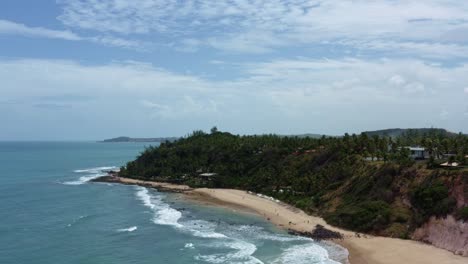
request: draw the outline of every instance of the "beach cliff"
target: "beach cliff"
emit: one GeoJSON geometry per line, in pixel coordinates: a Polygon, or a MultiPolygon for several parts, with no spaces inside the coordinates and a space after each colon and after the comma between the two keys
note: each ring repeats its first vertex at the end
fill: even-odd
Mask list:
{"type": "Polygon", "coordinates": [[[299,209],[266,196],[245,191],[229,189],[189,188],[189,186],[150,181],[146,181],[114,176],[106,176],[92,180],[96,182],[106,182],[145,186],[163,191],[172,191],[184,193],[187,198],[194,200],[231,208],[235,210],[244,209],[258,214],[279,227],[302,234],[311,234],[319,226],[341,236],[329,238],[330,241],[346,248],[349,252],[349,263],[354,264],[388,264],[401,263],[424,264],[432,263],[443,264],[465,264],[468,259],[431,245],[415,241],[366,235],[331,226],[322,218],[309,215],[299,209]]]}

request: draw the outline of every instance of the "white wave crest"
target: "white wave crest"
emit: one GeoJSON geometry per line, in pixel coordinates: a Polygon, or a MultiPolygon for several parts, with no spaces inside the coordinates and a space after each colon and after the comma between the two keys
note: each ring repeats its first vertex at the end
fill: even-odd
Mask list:
{"type": "Polygon", "coordinates": [[[136,230],[137,230],[137,226],[132,226],[132,227],[121,229],[116,230],[119,232],[132,232],[136,230]]]}
{"type": "Polygon", "coordinates": [[[300,236],[296,236],[285,234],[278,234],[265,231],[263,227],[254,225],[243,225],[236,227],[236,230],[233,230],[234,234],[231,235],[235,237],[235,233],[239,233],[243,237],[248,237],[255,240],[264,240],[284,242],[303,241],[313,241],[313,239],[305,237],[300,236]]]}
{"type": "Polygon", "coordinates": [[[198,230],[190,230],[193,234],[195,236],[203,238],[227,238],[227,236],[223,234],[215,232],[210,231],[206,232],[207,231],[203,232],[198,230]]]}
{"type": "Polygon", "coordinates": [[[106,171],[110,170],[114,170],[118,169],[117,167],[113,166],[107,166],[105,167],[100,167],[90,168],[86,169],[74,170],[74,173],[82,174],[86,173],[88,175],[80,176],[78,180],[63,182],[63,184],[68,185],[81,185],[93,179],[106,175],[106,171]]]}
{"type": "Polygon", "coordinates": [[[195,236],[203,238],[227,238],[227,236],[223,234],[213,231],[216,229],[216,225],[207,221],[201,220],[189,220],[191,221],[186,221],[182,223],[183,225],[183,229],[188,231],[190,232],[195,236]]]}
{"type": "Polygon", "coordinates": [[[309,244],[299,245],[293,246],[285,250],[278,259],[271,263],[276,264],[288,263],[303,264],[315,263],[320,264],[339,264],[339,262],[334,261],[330,259],[327,251],[323,248],[316,244],[308,243],[309,244]]]}
{"type": "Polygon", "coordinates": [[[89,175],[83,176],[81,176],[78,180],[74,181],[71,181],[63,182],[63,184],[68,185],[80,185],[85,183],[93,179],[103,176],[107,175],[106,174],[98,173],[89,175]]]}
{"type": "Polygon", "coordinates": [[[193,243],[186,243],[184,247],[184,248],[188,248],[191,249],[195,248],[193,243]]]}
{"type": "Polygon", "coordinates": [[[258,249],[254,244],[240,240],[234,239],[231,241],[216,244],[216,245],[212,247],[220,248],[224,248],[226,247],[235,250],[235,252],[224,254],[226,253],[221,254],[201,255],[196,256],[195,259],[205,261],[211,263],[228,263],[259,264],[263,264],[263,262],[252,255],[258,249]]]}
{"type": "MultiPolygon", "coordinates": [[[[183,232],[187,232],[197,237],[211,239],[215,239],[219,242],[213,243],[213,247],[218,248],[227,248],[234,252],[220,254],[206,255],[200,255],[196,256],[196,259],[212,263],[235,263],[258,264],[263,264],[263,262],[253,256],[257,249],[257,247],[253,244],[238,238],[233,238],[221,233],[215,231],[217,225],[211,222],[200,220],[179,221],[182,216],[181,212],[173,208],[162,200],[164,196],[151,194],[147,188],[139,186],[138,185],[136,195],[141,202],[153,212],[153,223],[161,225],[170,225],[183,232]]],[[[192,248],[193,244],[188,243],[184,248],[192,248]]]]}
{"type": "Polygon", "coordinates": [[[100,173],[104,171],[113,170],[115,171],[119,168],[115,166],[105,166],[103,167],[99,167],[84,169],[74,170],[75,173],[100,173]]]}
{"type": "Polygon", "coordinates": [[[169,225],[177,227],[184,227],[177,221],[182,217],[182,213],[171,207],[167,204],[162,201],[160,196],[155,196],[151,195],[147,189],[143,187],[138,186],[137,188],[138,190],[136,194],[139,199],[143,202],[143,204],[152,210],[154,214],[153,218],[153,222],[156,224],[165,225],[169,225]]]}

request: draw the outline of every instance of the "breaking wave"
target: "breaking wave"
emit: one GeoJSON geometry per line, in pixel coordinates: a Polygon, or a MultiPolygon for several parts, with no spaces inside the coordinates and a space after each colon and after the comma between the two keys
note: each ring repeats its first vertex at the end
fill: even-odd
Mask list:
{"type": "Polygon", "coordinates": [[[278,259],[273,262],[273,264],[293,263],[298,264],[309,264],[313,263],[322,264],[339,264],[339,262],[334,261],[330,259],[327,251],[323,248],[316,244],[312,243],[307,243],[309,244],[299,245],[293,246],[288,248],[282,253],[278,259]]]}
{"type": "Polygon", "coordinates": [[[220,239],[224,240],[220,243],[216,243],[213,247],[223,247],[235,250],[233,253],[208,255],[198,255],[196,259],[205,261],[211,263],[239,263],[260,264],[264,263],[251,255],[258,249],[254,244],[236,239],[231,238],[223,234],[214,231],[215,225],[209,222],[202,220],[196,220],[179,223],[179,219],[183,216],[181,212],[173,208],[162,200],[162,196],[150,194],[147,188],[138,186],[136,194],[139,200],[141,200],[145,206],[151,209],[154,214],[152,221],[156,224],[172,226],[184,232],[189,232],[194,236],[202,238],[220,239]]]}
{"type": "Polygon", "coordinates": [[[116,230],[119,232],[132,232],[136,230],[137,230],[137,226],[132,226],[132,227],[121,229],[116,230]]]}
{"type": "Polygon", "coordinates": [[[252,255],[256,252],[257,248],[254,244],[244,241],[235,239],[231,239],[231,241],[227,241],[215,244],[211,247],[220,248],[229,248],[235,251],[231,253],[224,253],[205,255],[197,255],[194,259],[212,263],[232,263],[255,264],[263,264],[263,262],[257,258],[252,255]]]}
{"type": "MultiPolygon", "coordinates": [[[[306,263],[329,264],[335,264],[339,263],[330,259],[327,250],[314,242],[312,239],[284,234],[276,234],[266,231],[263,227],[252,225],[242,225],[222,226],[223,233],[215,232],[220,223],[215,221],[195,220],[181,220],[182,216],[181,212],[173,208],[167,203],[163,201],[163,195],[153,194],[146,187],[137,186],[136,197],[153,213],[152,220],[154,224],[171,226],[182,232],[188,233],[196,237],[210,239],[202,245],[205,247],[228,250],[228,252],[203,255],[199,254],[194,257],[196,260],[211,263],[233,263],[264,264],[261,260],[252,255],[258,250],[256,244],[261,244],[265,241],[275,241],[295,244],[285,248],[276,259],[267,263],[292,263],[299,264],[306,263]]],[[[187,243],[183,248],[193,248],[193,243],[187,243]]]]}
{"type": "Polygon", "coordinates": [[[172,208],[161,200],[161,196],[154,196],[149,193],[148,189],[138,186],[137,188],[138,190],[136,194],[138,198],[142,201],[144,205],[152,210],[154,214],[152,221],[156,224],[165,225],[169,225],[177,227],[184,227],[177,221],[182,217],[182,213],[172,208]]]}
{"type": "Polygon", "coordinates": [[[103,167],[97,167],[93,168],[83,169],[74,170],[75,173],[100,173],[104,171],[114,170],[115,171],[119,168],[115,166],[105,166],[103,167]]]}
{"type": "Polygon", "coordinates": [[[85,175],[80,177],[76,180],[71,181],[63,182],[63,184],[68,185],[81,185],[89,181],[102,176],[105,176],[109,170],[114,170],[118,169],[117,167],[113,166],[109,166],[105,167],[100,167],[90,168],[86,169],[74,170],[74,173],[81,174],[87,174],[85,175]]]}

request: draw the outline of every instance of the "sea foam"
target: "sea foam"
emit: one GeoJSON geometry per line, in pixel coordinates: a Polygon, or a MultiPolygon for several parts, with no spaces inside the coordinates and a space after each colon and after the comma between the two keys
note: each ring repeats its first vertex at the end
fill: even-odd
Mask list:
{"type": "Polygon", "coordinates": [[[339,262],[334,261],[330,259],[327,251],[322,247],[316,244],[312,243],[308,243],[308,244],[292,246],[286,249],[277,260],[274,261],[273,264],[281,264],[286,263],[305,264],[314,263],[321,264],[339,264],[339,262]]]}
{"type": "Polygon", "coordinates": [[[182,213],[175,209],[170,207],[169,205],[165,203],[161,200],[161,196],[154,196],[150,194],[147,188],[138,186],[136,196],[142,201],[144,205],[152,210],[154,214],[153,218],[153,222],[156,224],[165,225],[169,225],[177,227],[184,227],[177,221],[182,217],[182,213]]]}
{"type": "Polygon", "coordinates": [[[132,227],[120,229],[116,230],[119,232],[132,232],[136,230],[137,230],[137,226],[132,226],[132,227]]]}
{"type": "Polygon", "coordinates": [[[96,178],[107,175],[102,173],[97,173],[95,174],[88,175],[84,176],[81,176],[78,180],[74,181],[71,181],[63,182],[63,184],[68,185],[80,185],[85,183],[96,178]]]}
{"type": "MultiPolygon", "coordinates": [[[[211,263],[233,263],[264,264],[261,260],[252,255],[258,250],[254,241],[266,240],[284,242],[302,242],[303,244],[291,246],[285,249],[272,263],[292,263],[299,264],[306,263],[329,264],[338,264],[338,262],[331,260],[326,249],[315,243],[312,239],[296,236],[292,236],[284,234],[272,234],[266,231],[262,227],[247,225],[228,227],[221,233],[215,231],[218,225],[212,222],[201,220],[187,220],[181,221],[182,213],[163,201],[163,195],[153,194],[146,187],[136,186],[136,195],[146,208],[151,209],[153,216],[152,220],[155,224],[172,226],[182,232],[189,233],[196,237],[209,239],[204,246],[214,248],[222,248],[229,249],[231,252],[205,255],[200,254],[194,257],[196,260],[211,263]]],[[[192,244],[188,243],[184,248],[192,248],[192,244]]]]}
{"type": "Polygon", "coordinates": [[[75,173],[99,173],[105,171],[113,170],[115,171],[119,168],[115,166],[105,166],[103,167],[98,167],[83,169],[74,170],[75,173]]]}
{"type": "Polygon", "coordinates": [[[81,185],[89,181],[99,177],[104,176],[108,173],[105,172],[109,170],[114,170],[118,169],[117,167],[113,166],[106,166],[104,167],[100,167],[90,168],[86,169],[74,170],[74,173],[81,174],[88,174],[78,178],[77,180],[71,181],[63,182],[63,184],[68,185],[81,185]]]}
{"type": "Polygon", "coordinates": [[[260,264],[264,263],[251,255],[258,249],[254,244],[234,238],[231,238],[223,234],[214,231],[216,226],[209,222],[202,220],[195,220],[178,223],[183,214],[175,209],[170,207],[170,205],[164,202],[161,195],[152,195],[146,187],[136,186],[137,190],[136,195],[143,205],[151,209],[154,214],[152,219],[155,224],[164,225],[170,225],[183,232],[191,233],[193,236],[202,238],[220,240],[212,245],[212,247],[219,248],[219,247],[232,249],[234,252],[225,254],[203,255],[198,255],[196,259],[212,263],[237,263],[260,264]]]}
{"type": "Polygon", "coordinates": [[[240,235],[242,237],[248,237],[254,240],[263,240],[283,242],[307,241],[311,242],[314,240],[306,237],[298,236],[294,236],[286,234],[277,234],[265,231],[264,227],[252,225],[241,225],[236,227],[236,228],[230,236],[240,235]]]}
{"type": "Polygon", "coordinates": [[[222,234],[213,231],[214,227],[209,229],[210,223],[202,220],[189,221],[184,223],[179,223],[179,221],[182,216],[181,212],[173,208],[168,204],[163,201],[161,195],[152,195],[146,187],[137,186],[137,191],[136,195],[140,201],[142,201],[144,205],[152,210],[153,214],[153,223],[161,225],[168,225],[173,226],[179,229],[179,230],[192,233],[192,235],[199,237],[206,238],[225,238],[226,236],[222,234]]]}
{"type": "Polygon", "coordinates": [[[185,248],[194,249],[195,248],[193,243],[186,243],[184,247],[185,248]]]}
{"type": "Polygon", "coordinates": [[[231,238],[227,241],[222,242],[212,245],[213,248],[229,248],[235,250],[235,252],[229,253],[216,254],[206,255],[199,255],[195,257],[195,259],[211,263],[227,263],[257,264],[263,264],[263,262],[257,258],[252,255],[256,252],[257,248],[255,245],[246,241],[231,238]]]}

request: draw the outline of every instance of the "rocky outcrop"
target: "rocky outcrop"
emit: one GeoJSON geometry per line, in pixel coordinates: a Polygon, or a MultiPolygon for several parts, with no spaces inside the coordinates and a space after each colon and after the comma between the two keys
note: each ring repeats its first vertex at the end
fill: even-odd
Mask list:
{"type": "Polygon", "coordinates": [[[452,216],[450,215],[445,218],[439,218],[431,217],[429,221],[419,228],[413,233],[412,239],[429,243],[437,247],[442,248],[463,256],[468,257],[468,222],[458,221],[452,216]]]}
{"type": "Polygon", "coordinates": [[[315,228],[312,232],[301,232],[294,230],[290,229],[289,228],[288,233],[292,235],[297,235],[311,238],[319,241],[324,240],[342,239],[345,237],[341,233],[329,230],[324,227],[324,226],[317,224],[315,228]]]}

